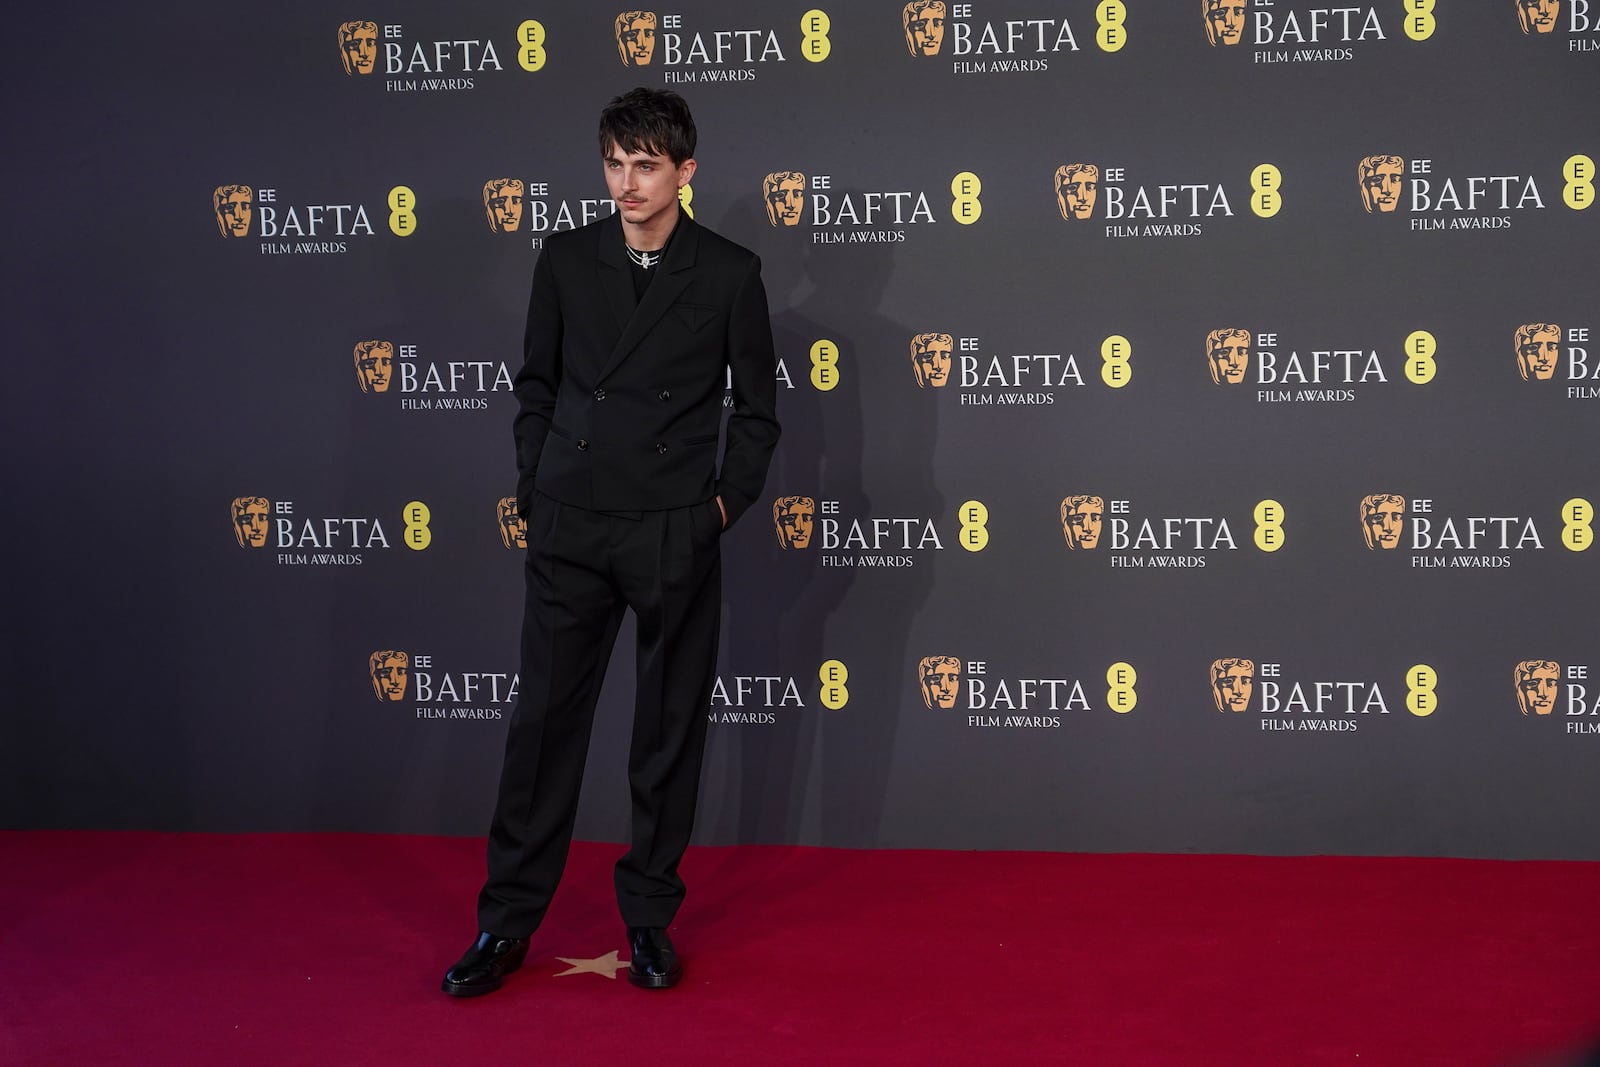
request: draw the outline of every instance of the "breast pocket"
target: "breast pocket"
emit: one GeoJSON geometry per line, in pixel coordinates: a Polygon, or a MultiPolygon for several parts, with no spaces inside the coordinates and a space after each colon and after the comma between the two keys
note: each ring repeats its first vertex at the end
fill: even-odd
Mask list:
{"type": "Polygon", "coordinates": [[[672,312],[681,323],[692,332],[698,332],[714,322],[720,314],[720,309],[712,305],[685,303],[673,304],[672,312]]]}

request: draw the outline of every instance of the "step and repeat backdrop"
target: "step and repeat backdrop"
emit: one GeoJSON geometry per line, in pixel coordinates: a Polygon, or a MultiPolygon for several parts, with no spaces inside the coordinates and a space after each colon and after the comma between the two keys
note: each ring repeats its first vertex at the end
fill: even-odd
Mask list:
{"type": "MultiPolygon", "coordinates": [[[[7,15],[23,48],[7,66],[7,628],[0,818],[15,826],[483,833],[516,691],[523,527],[514,510],[513,393],[531,269],[548,235],[610,214],[594,131],[601,106],[635,84],[677,89],[697,114],[699,171],[682,199],[696,219],[760,253],[773,314],[783,435],[764,500],[727,533],[724,626],[698,840],[855,846],[1600,858],[1595,816],[1600,763],[1600,549],[1600,267],[1600,4],[1582,0],[1025,0],[688,1],[646,10],[570,2],[366,0],[343,7],[293,0],[260,8],[100,6],[7,15]]],[[[625,631],[597,721],[579,836],[623,840],[632,667],[625,631]]]]}

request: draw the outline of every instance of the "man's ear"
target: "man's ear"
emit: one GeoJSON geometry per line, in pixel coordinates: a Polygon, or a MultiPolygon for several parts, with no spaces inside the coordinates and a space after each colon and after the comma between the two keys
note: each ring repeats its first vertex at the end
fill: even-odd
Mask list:
{"type": "Polygon", "coordinates": [[[690,183],[697,169],[697,163],[692,157],[681,163],[678,168],[678,186],[680,189],[684,186],[690,183]]]}

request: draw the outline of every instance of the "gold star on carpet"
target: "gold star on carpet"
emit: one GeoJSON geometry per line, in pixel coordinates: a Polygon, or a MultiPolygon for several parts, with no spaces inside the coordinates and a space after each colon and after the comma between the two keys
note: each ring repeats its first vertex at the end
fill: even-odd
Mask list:
{"type": "Polygon", "coordinates": [[[569,969],[558,973],[555,977],[586,973],[597,974],[611,980],[615,980],[617,970],[627,967],[629,961],[620,961],[616,949],[603,956],[592,959],[574,959],[557,957],[558,961],[569,965],[569,969]]]}

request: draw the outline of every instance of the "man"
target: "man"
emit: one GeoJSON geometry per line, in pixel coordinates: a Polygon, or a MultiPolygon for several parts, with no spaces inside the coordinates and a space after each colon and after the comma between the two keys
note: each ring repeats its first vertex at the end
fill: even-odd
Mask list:
{"type": "Polygon", "coordinates": [[[1214,383],[1238,384],[1244,381],[1248,366],[1251,335],[1248,330],[1225,328],[1211,331],[1207,336],[1207,353],[1211,376],[1214,383]]]}
{"type": "Polygon", "coordinates": [[[615,215],[548,237],[534,271],[522,368],[515,378],[518,509],[528,524],[520,695],[509,726],[499,794],[488,842],[488,876],[478,899],[479,937],[443,980],[444,992],[461,997],[492,992],[522,961],[553,894],[568,852],[594,709],[623,612],[631,607],[637,622],[637,688],[628,774],[633,801],[631,850],[615,865],[615,888],[631,951],[629,981],[646,988],[669,988],[683,971],[667,930],[684,896],[678,867],[692,828],[716,656],[721,602],[719,537],[759,495],[778,436],[774,349],[758,257],[700,226],[679,209],[679,192],[694,177],[696,131],[686,103],[674,92],[640,88],[612,101],[601,114],[599,145],[615,215]],[[720,472],[716,456],[725,385],[731,378],[732,402],[720,472]]]}

